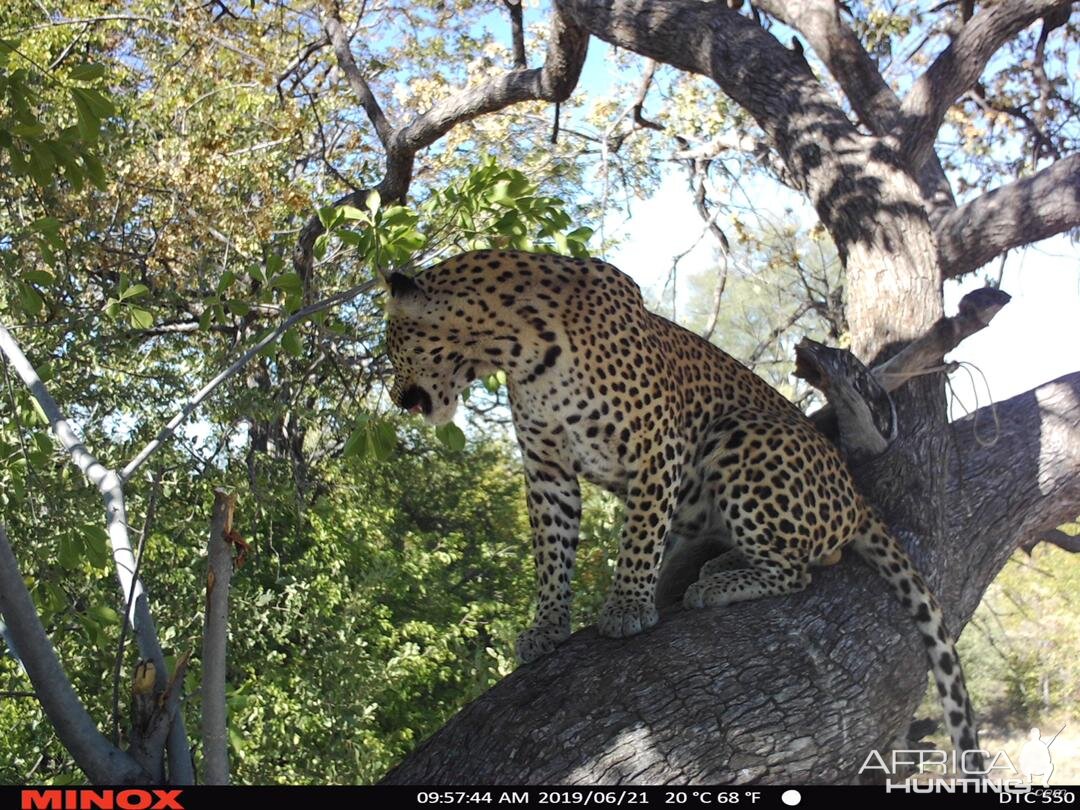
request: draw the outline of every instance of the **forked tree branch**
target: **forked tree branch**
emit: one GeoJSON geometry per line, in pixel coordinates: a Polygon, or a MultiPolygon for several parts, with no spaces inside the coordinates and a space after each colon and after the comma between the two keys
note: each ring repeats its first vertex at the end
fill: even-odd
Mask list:
{"type": "Polygon", "coordinates": [[[17,646],[22,663],[34,687],[41,706],[56,730],[59,739],[91,781],[97,784],[144,784],[156,781],[130,755],[116,747],[101,733],[76,694],[59,661],[37,613],[9,543],[4,527],[0,524],[0,611],[17,646]]]}
{"type": "MultiPolygon", "coordinates": [[[[800,32],[838,83],[862,123],[873,133],[880,136],[892,133],[902,120],[900,99],[884,80],[875,62],[866,51],[852,29],[842,21],[840,3],[835,0],[763,0],[754,5],[800,32]]],[[[931,152],[918,173],[917,179],[932,222],[955,207],[951,186],[936,155],[931,152]]]]}
{"type": "Polygon", "coordinates": [[[953,40],[914,84],[902,103],[902,120],[898,135],[905,158],[919,167],[929,156],[946,112],[964,92],[974,86],[989,60],[1003,44],[1021,30],[1044,15],[1060,11],[1072,5],[1075,0],[1013,0],[983,7],[964,26],[953,40]]]}
{"type": "MultiPolygon", "coordinates": [[[[136,561],[129,537],[122,478],[114,471],[101,464],[83,444],[17,343],[6,328],[0,324],[0,352],[6,357],[38,403],[49,422],[53,433],[71,457],[73,462],[103,496],[107,530],[122,598],[126,605],[132,596],[131,609],[126,618],[133,630],[141,656],[153,662],[158,672],[157,689],[162,693],[166,686],[166,669],[163,654],[142,584],[135,576],[136,561]]],[[[170,727],[168,738],[170,781],[175,784],[194,784],[194,774],[183,719],[178,714],[170,727]]]]}
{"type": "Polygon", "coordinates": [[[387,149],[394,127],[387,118],[364,76],[357,65],[351,49],[351,41],[336,10],[331,10],[325,16],[323,22],[324,28],[334,50],[339,67],[375,129],[378,138],[383,147],[387,149]]]}
{"type": "MultiPolygon", "coordinates": [[[[383,178],[375,189],[361,189],[337,199],[333,205],[360,205],[373,190],[386,202],[403,202],[411,183],[415,154],[437,141],[455,126],[520,102],[543,100],[557,103],[567,100],[577,83],[585,60],[588,34],[567,20],[557,10],[553,13],[546,59],[542,68],[512,70],[476,86],[470,87],[440,101],[405,125],[395,129],[383,141],[386,151],[386,168],[383,178]]],[[[326,230],[318,217],[313,215],[302,230],[293,254],[293,265],[306,284],[312,278],[314,242],[326,230]]]]}

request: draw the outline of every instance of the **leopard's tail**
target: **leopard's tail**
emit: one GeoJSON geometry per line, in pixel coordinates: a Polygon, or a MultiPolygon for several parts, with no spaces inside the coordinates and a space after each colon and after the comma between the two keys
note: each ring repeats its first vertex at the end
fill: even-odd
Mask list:
{"type": "Polygon", "coordinates": [[[983,765],[979,748],[973,710],[967,691],[954,640],[945,625],[942,611],[936,599],[906,553],[880,518],[870,512],[860,534],[850,546],[889,583],[894,593],[913,618],[924,642],[944,710],[946,725],[955,750],[964,757],[964,769],[970,774],[982,769],[983,765]]]}

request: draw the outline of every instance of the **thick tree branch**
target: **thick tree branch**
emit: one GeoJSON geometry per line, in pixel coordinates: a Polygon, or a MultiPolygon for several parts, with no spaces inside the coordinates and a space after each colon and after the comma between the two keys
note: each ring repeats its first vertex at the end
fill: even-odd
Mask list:
{"type": "MultiPolygon", "coordinates": [[[[717,3],[700,3],[689,0],[626,0],[606,4],[589,0],[557,0],[557,7],[584,30],[608,42],[681,69],[709,76],[762,127],[801,191],[807,194],[833,239],[848,274],[848,321],[858,342],[853,350],[868,357],[916,336],[940,316],[940,279],[934,259],[936,253],[921,192],[905,171],[893,140],[861,135],[813,75],[803,56],[787,48],[760,26],[717,3]]],[[[928,405],[932,397],[917,386],[910,390],[928,405]]]]}
{"type": "Polygon", "coordinates": [[[812,49],[822,60],[849,100],[855,113],[866,127],[877,134],[888,132],[900,121],[900,100],[883,79],[874,61],[865,50],[855,33],[841,20],[839,4],[833,0],[761,0],[754,3],[757,7],[795,29],[804,36],[812,49]]]}
{"type": "Polygon", "coordinates": [[[1010,399],[982,409],[950,426],[953,437],[948,488],[950,535],[956,539],[934,562],[969,571],[967,576],[949,577],[949,592],[940,595],[962,606],[961,616],[966,620],[995,574],[1015,550],[1029,540],[1076,518],[1080,511],[1080,372],[1074,372],[1010,399]]]}
{"type": "Polygon", "coordinates": [[[985,7],[968,21],[950,44],[915,83],[904,99],[899,137],[904,156],[914,165],[921,166],[929,156],[946,112],[960,96],[975,84],[989,60],[1006,41],[1035,20],[1049,13],[1058,12],[1072,5],[1073,0],[1010,0],[985,7]]]}
{"type": "Polygon", "coordinates": [[[874,367],[873,373],[887,391],[895,391],[914,376],[919,375],[940,364],[946,354],[955,348],[968,337],[986,327],[996,315],[1012,298],[1006,293],[995,288],[983,288],[968,293],[960,302],[955,316],[941,318],[922,336],[909,344],[886,362],[874,367]]]}
{"type": "Polygon", "coordinates": [[[525,101],[543,100],[557,103],[567,100],[576,85],[584,62],[589,35],[557,13],[553,17],[546,59],[543,68],[514,70],[474,87],[469,88],[440,101],[394,134],[391,153],[412,155],[435,142],[454,127],[488,113],[525,101]]]}
{"type": "Polygon", "coordinates": [[[1030,556],[1034,547],[1040,543],[1046,543],[1057,547],[1070,554],[1080,553],[1080,535],[1069,535],[1059,529],[1052,529],[1040,533],[1021,544],[1021,549],[1030,556]]]}
{"type": "Polygon", "coordinates": [[[1032,176],[998,188],[979,197],[945,216],[936,226],[935,230],[943,276],[947,278],[956,277],[975,270],[1007,250],[1064,232],[1080,225],[1080,154],[1074,154],[1061,160],[1032,176]]]}
{"type": "MultiPolygon", "coordinates": [[[[846,557],[841,564],[814,572],[814,582],[802,593],[706,611],[672,611],[650,632],[627,640],[602,639],[592,628],[583,629],[551,655],[517,671],[463,710],[386,777],[386,782],[413,784],[630,784],[671,782],[713,784],[853,782],[870,749],[884,750],[907,726],[926,685],[923,649],[912,623],[866,567],[846,557]]],[[[1079,372],[997,405],[1004,429],[996,445],[981,445],[967,419],[953,425],[948,537],[939,547],[908,546],[941,600],[951,626],[957,631],[978,604],[985,586],[1029,533],[1080,513],[1080,376],[1079,372]]],[[[886,453],[877,483],[890,486],[886,453]]],[[[980,410],[973,419],[987,420],[989,408],[980,410]]]]}
{"type": "Polygon", "coordinates": [[[527,59],[525,45],[522,0],[503,0],[504,5],[508,10],[511,22],[512,38],[512,44],[514,64],[515,68],[527,68],[527,59]]]}
{"type": "Polygon", "coordinates": [[[97,784],[118,784],[149,783],[155,781],[130,755],[115,747],[100,731],[79,700],[58,659],[39,618],[31,597],[28,593],[3,527],[0,524],[0,611],[17,646],[22,663],[35,688],[35,693],[62,743],[91,781],[97,784]]]}
{"type": "MultiPolygon", "coordinates": [[[[872,369],[873,378],[888,392],[896,391],[913,379],[941,367],[944,356],[971,335],[987,326],[1005,304],[1011,300],[1009,295],[1000,290],[985,288],[968,293],[960,302],[955,316],[941,318],[925,333],[888,360],[872,369]]],[[[869,411],[863,412],[856,398],[849,397],[839,416],[848,418],[847,426],[838,425],[838,411],[832,402],[834,393],[843,398],[844,391],[831,392],[826,367],[815,368],[812,355],[796,349],[798,362],[795,373],[827,394],[830,404],[809,416],[819,431],[843,446],[847,443],[853,447],[864,445],[872,451],[881,452],[899,428],[894,424],[886,430],[884,418],[893,406],[868,401],[869,411]],[[866,441],[853,437],[870,434],[876,430],[882,435],[883,441],[866,441]],[[864,424],[857,424],[859,412],[868,420],[864,424]]],[[[827,353],[838,359],[848,353],[821,347],[827,353]]],[[[853,355],[849,361],[854,365],[863,366],[853,355]]],[[[869,396],[869,387],[865,386],[861,396],[869,396]]],[[[895,412],[888,416],[895,423],[895,412]]]]}

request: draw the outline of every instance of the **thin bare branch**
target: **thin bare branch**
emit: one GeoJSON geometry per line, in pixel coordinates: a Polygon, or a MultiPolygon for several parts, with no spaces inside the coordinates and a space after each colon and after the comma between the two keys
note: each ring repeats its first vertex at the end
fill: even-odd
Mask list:
{"type": "Polygon", "coordinates": [[[134,473],[158,448],[172,437],[178,427],[186,421],[214,390],[245,366],[255,355],[274,342],[290,327],[316,313],[346,302],[375,287],[376,282],[371,280],[325,298],[297,311],[258,341],[228,367],[209,381],[190,398],[184,406],[134,458],[122,470],[119,477],[121,481],[127,481],[134,473]]]}
{"type": "Polygon", "coordinates": [[[229,596],[233,565],[230,540],[236,501],[236,496],[219,489],[215,493],[208,550],[206,607],[204,625],[201,692],[202,698],[202,729],[205,784],[221,785],[229,783],[229,768],[226,690],[227,649],[229,596]]]}

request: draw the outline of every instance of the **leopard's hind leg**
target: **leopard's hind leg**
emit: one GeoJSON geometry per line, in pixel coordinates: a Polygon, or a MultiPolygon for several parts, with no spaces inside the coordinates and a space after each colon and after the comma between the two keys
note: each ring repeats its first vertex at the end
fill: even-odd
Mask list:
{"type": "Polygon", "coordinates": [[[754,537],[743,536],[740,540],[741,549],[737,550],[738,562],[749,566],[731,569],[735,558],[725,554],[704,565],[700,578],[687,589],[684,598],[684,605],[689,608],[717,607],[763,597],[780,595],[801,591],[810,583],[810,576],[807,564],[799,559],[784,557],[768,552],[767,548],[757,549],[752,545],[754,537]]]}

